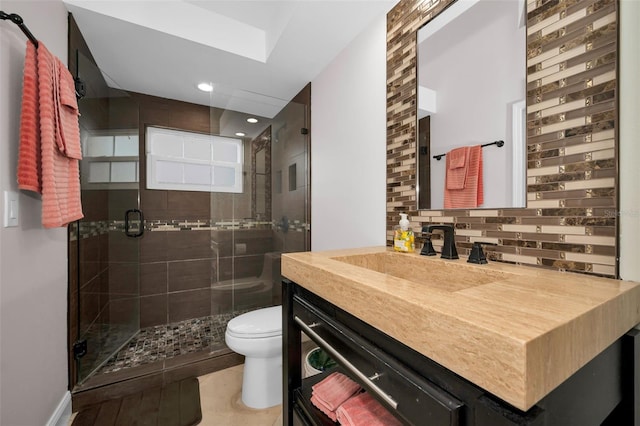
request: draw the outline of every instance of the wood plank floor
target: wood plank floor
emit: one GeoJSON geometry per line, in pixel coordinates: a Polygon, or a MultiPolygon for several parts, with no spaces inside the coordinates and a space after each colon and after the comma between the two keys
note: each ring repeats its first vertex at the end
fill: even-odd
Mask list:
{"type": "Polygon", "coordinates": [[[79,412],[73,421],[72,426],[117,426],[134,425],[157,426],[190,426],[198,424],[202,418],[200,399],[199,384],[197,378],[190,378],[181,381],[172,383],[165,386],[148,389],[122,398],[114,399],[86,407],[79,412]]]}

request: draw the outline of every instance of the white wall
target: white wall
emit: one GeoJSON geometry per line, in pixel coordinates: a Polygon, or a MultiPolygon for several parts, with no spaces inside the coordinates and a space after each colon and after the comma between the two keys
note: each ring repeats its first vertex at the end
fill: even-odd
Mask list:
{"type": "Polygon", "coordinates": [[[312,223],[311,234],[312,250],[319,250],[384,245],[386,241],[386,17],[381,16],[360,35],[312,82],[311,130],[311,193],[312,223]]]}
{"type": "Polygon", "coordinates": [[[638,118],[640,107],[640,82],[637,78],[640,74],[640,3],[636,0],[621,0],[620,5],[620,88],[619,92],[620,112],[619,128],[620,206],[619,216],[620,224],[620,272],[621,278],[627,280],[640,281],[640,264],[638,258],[640,251],[640,192],[637,187],[640,180],[640,125],[638,118]]]}
{"type": "MultiPolygon", "coordinates": [[[[0,228],[0,423],[4,426],[34,426],[48,424],[61,401],[68,401],[67,356],[66,348],[67,332],[67,259],[66,228],[44,230],[41,226],[41,202],[30,193],[20,193],[20,225],[15,228],[0,228]]],[[[26,38],[16,26],[8,21],[0,21],[0,136],[0,185],[2,190],[17,190],[16,175],[22,79],[26,38]]],[[[36,1],[0,1],[0,7],[4,12],[20,14],[33,34],[66,63],[67,57],[67,12],[60,0],[36,1]]]]}

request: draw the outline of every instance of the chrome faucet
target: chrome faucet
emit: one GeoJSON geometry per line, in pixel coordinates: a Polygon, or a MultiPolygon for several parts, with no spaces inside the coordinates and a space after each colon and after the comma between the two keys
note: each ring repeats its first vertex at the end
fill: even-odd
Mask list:
{"type": "MultiPolygon", "coordinates": [[[[455,235],[453,226],[441,224],[442,225],[430,225],[423,227],[423,233],[430,234],[435,230],[442,230],[444,234],[444,242],[441,254],[441,258],[446,259],[457,259],[459,258],[455,244],[455,235]]],[[[422,254],[429,255],[428,253],[424,253],[424,248],[422,254]]],[[[429,240],[429,245],[431,245],[429,240]]],[[[434,254],[436,252],[431,252],[434,254]]]]}

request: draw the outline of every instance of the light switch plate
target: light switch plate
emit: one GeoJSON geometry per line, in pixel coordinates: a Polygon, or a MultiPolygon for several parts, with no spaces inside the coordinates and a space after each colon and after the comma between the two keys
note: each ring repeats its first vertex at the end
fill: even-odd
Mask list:
{"type": "Polygon", "coordinates": [[[19,223],[19,193],[14,191],[4,191],[4,227],[17,227],[19,223]]]}

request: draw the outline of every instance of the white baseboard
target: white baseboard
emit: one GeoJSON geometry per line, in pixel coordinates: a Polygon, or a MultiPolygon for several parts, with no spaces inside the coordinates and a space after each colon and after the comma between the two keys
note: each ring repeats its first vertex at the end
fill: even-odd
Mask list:
{"type": "Polygon", "coordinates": [[[67,391],[46,424],[46,426],[67,426],[72,413],[71,399],[71,395],[69,391],[67,391]]]}

